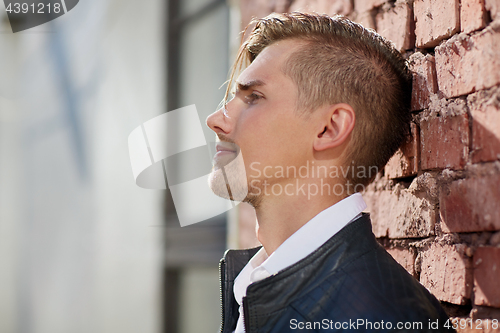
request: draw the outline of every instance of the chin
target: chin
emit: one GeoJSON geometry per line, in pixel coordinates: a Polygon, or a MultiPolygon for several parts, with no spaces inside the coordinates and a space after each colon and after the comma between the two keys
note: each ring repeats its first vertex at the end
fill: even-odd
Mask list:
{"type": "Polygon", "coordinates": [[[220,197],[228,200],[245,202],[256,208],[259,206],[262,200],[262,194],[253,193],[248,191],[250,185],[244,180],[245,184],[241,183],[240,184],[229,181],[227,183],[222,170],[218,169],[217,170],[213,170],[209,177],[209,185],[214,194],[220,197]]]}
{"type": "Polygon", "coordinates": [[[233,200],[230,189],[229,185],[226,182],[223,174],[221,169],[214,169],[209,176],[208,183],[209,181],[209,186],[213,192],[215,194],[220,197],[225,198],[223,199],[233,200]]]}
{"type": "Polygon", "coordinates": [[[240,152],[235,159],[223,167],[215,166],[214,167],[208,179],[210,188],[217,196],[234,201],[245,201],[248,195],[248,188],[249,190],[243,159],[240,152]]]}

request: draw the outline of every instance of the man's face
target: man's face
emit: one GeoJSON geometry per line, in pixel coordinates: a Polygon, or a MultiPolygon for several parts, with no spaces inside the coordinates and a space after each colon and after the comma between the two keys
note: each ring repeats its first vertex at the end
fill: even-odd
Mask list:
{"type": "Polygon", "coordinates": [[[207,124],[217,135],[221,142],[217,147],[217,152],[214,158],[215,165],[210,178],[210,186],[216,194],[227,198],[225,178],[230,181],[232,196],[236,197],[248,188],[247,201],[255,204],[261,197],[264,192],[256,190],[266,182],[270,186],[274,184],[285,185],[289,180],[287,175],[275,174],[279,167],[294,167],[298,170],[312,155],[312,145],[314,137],[311,125],[296,111],[298,91],[296,84],[288,77],[284,75],[281,69],[288,56],[301,45],[298,40],[285,40],[273,44],[265,48],[257,57],[241,74],[236,81],[235,97],[228,103],[225,110],[218,110],[207,118],[207,124]],[[220,170],[224,166],[225,176],[220,170]]]}

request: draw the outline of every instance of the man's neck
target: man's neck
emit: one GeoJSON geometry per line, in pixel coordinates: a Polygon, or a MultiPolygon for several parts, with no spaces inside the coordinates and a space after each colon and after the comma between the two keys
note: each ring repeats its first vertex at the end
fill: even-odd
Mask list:
{"type": "Polygon", "coordinates": [[[284,195],[276,196],[266,196],[256,209],[257,221],[258,223],[257,236],[269,256],[288,238],[305,224],[322,211],[345,198],[346,195],[342,196],[328,195],[309,197],[307,195],[298,195],[288,196],[284,195]]]}

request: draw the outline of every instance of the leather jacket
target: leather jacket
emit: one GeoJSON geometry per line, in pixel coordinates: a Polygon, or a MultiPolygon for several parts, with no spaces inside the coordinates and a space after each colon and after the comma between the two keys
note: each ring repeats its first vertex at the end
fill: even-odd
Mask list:
{"type": "MultiPolygon", "coordinates": [[[[454,332],[445,327],[448,317],[437,299],[432,295],[413,277],[391,257],[377,241],[372,232],[369,214],[364,213],[361,217],[346,226],[315,251],[298,262],[269,277],[251,284],[243,300],[244,324],[246,333],[267,332],[296,332],[371,331],[384,332],[393,331],[416,332],[454,332]]],[[[233,290],[235,278],[259,248],[245,250],[228,250],[220,263],[222,314],[222,333],[234,332],[239,314],[239,307],[234,297],[233,290]]]]}

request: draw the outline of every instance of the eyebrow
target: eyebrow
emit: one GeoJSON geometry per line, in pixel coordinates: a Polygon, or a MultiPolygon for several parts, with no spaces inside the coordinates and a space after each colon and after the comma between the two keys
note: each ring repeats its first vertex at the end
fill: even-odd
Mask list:
{"type": "Polygon", "coordinates": [[[266,84],[263,81],[259,80],[253,80],[244,83],[240,82],[236,82],[237,85],[239,90],[244,91],[256,86],[262,86],[266,84]]]}

